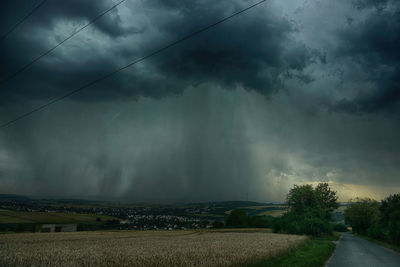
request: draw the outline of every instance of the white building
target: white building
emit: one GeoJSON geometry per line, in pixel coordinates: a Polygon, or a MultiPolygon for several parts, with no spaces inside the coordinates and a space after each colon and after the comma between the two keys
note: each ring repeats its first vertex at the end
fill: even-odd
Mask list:
{"type": "Polygon", "coordinates": [[[77,224],[43,224],[40,232],[73,232],[77,231],[77,224]]]}

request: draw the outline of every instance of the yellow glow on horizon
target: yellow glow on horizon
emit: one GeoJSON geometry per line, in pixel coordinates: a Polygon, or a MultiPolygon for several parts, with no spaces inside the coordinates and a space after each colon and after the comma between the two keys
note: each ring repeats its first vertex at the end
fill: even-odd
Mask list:
{"type": "MultiPolygon", "coordinates": [[[[338,200],[341,202],[347,202],[351,199],[358,197],[365,198],[365,197],[377,200],[379,201],[387,197],[392,194],[400,193],[400,186],[373,186],[353,184],[345,184],[339,183],[332,181],[327,182],[333,191],[337,191],[339,198],[338,200]]],[[[309,182],[305,182],[301,184],[311,184],[314,186],[324,181],[311,181],[309,182]]]]}

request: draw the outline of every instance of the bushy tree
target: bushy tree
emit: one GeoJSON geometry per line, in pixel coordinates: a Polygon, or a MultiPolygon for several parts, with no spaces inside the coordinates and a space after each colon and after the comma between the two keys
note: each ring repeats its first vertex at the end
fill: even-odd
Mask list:
{"type": "Polygon", "coordinates": [[[317,205],[321,207],[325,212],[326,219],[330,220],[332,216],[333,211],[337,209],[339,206],[338,201],[337,203],[338,197],[336,193],[336,192],[331,190],[328,184],[329,183],[319,183],[314,190],[317,205]]]}
{"type": "Polygon", "coordinates": [[[337,198],[338,199],[335,191],[332,191],[327,183],[319,183],[314,189],[312,185],[307,184],[299,186],[295,185],[289,192],[287,196],[287,203],[290,211],[297,213],[303,213],[307,210],[313,209],[317,209],[320,211],[320,215],[325,219],[330,220],[332,215],[333,211],[338,208],[337,198]]]}
{"type": "Polygon", "coordinates": [[[273,218],[272,218],[265,216],[249,216],[245,210],[245,209],[238,208],[238,209],[233,210],[228,216],[226,220],[226,226],[229,227],[242,227],[263,228],[271,228],[273,224],[273,218]]]}
{"type": "Polygon", "coordinates": [[[300,186],[296,185],[291,189],[287,195],[287,201],[288,207],[290,212],[300,213],[304,212],[305,209],[308,208],[316,206],[316,199],[312,185],[306,184],[307,185],[302,185],[300,186]]]}
{"type": "Polygon", "coordinates": [[[302,213],[288,212],[276,221],[273,228],[274,232],[282,232],[292,234],[305,234],[315,236],[320,236],[324,234],[332,234],[332,228],[331,224],[320,215],[318,209],[310,209],[302,213]]]}
{"type": "Polygon", "coordinates": [[[287,196],[288,212],[283,215],[280,219],[275,222],[274,227],[274,232],[283,232],[295,234],[307,234],[317,236],[324,234],[332,234],[332,227],[329,221],[331,219],[332,213],[338,206],[336,192],[332,191],[327,183],[320,183],[315,188],[311,185],[308,184],[299,186],[295,185],[289,192],[287,196]]]}
{"type": "Polygon", "coordinates": [[[348,224],[350,224],[354,232],[361,234],[367,234],[370,227],[375,224],[378,224],[380,215],[379,208],[379,202],[368,198],[357,198],[354,200],[352,200],[350,205],[346,209],[344,213],[345,221],[348,224]]]}
{"type": "Polygon", "coordinates": [[[379,210],[381,211],[382,221],[381,219],[382,224],[388,231],[390,241],[397,245],[400,245],[400,193],[398,194],[391,195],[382,201],[379,210]]]}
{"type": "Polygon", "coordinates": [[[231,212],[227,218],[226,221],[226,226],[235,227],[246,227],[247,225],[248,216],[245,210],[240,208],[232,211],[231,212]]]}
{"type": "Polygon", "coordinates": [[[248,227],[263,228],[271,228],[273,224],[273,220],[271,217],[261,216],[248,216],[247,221],[247,225],[248,227]]]}

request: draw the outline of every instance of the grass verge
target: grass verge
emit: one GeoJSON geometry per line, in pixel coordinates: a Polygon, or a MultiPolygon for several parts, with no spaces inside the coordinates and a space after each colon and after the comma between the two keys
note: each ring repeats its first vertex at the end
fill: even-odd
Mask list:
{"type": "Polygon", "coordinates": [[[303,267],[314,266],[312,267],[324,266],[333,253],[335,249],[336,245],[332,241],[338,240],[340,236],[340,233],[336,233],[332,236],[329,236],[317,238],[311,238],[307,241],[296,248],[292,250],[287,253],[274,257],[270,258],[258,263],[250,265],[248,266],[255,267],[261,266],[266,267],[272,266],[281,267],[292,267],[294,266],[299,267],[303,267]]]}

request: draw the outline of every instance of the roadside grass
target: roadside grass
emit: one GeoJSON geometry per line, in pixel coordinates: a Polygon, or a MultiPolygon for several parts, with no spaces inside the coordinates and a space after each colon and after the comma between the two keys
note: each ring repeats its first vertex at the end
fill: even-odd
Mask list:
{"type": "Polygon", "coordinates": [[[333,232],[333,234],[331,235],[327,235],[320,237],[314,237],[313,239],[317,240],[332,241],[338,241],[340,239],[341,235],[341,233],[339,232],[333,232]]]}
{"type": "Polygon", "coordinates": [[[340,233],[335,233],[331,236],[327,236],[315,238],[311,238],[288,252],[282,254],[275,257],[269,258],[258,263],[247,265],[250,267],[294,267],[307,267],[311,266],[313,267],[324,266],[334,252],[336,246],[332,241],[337,241],[340,237],[340,233]]]}
{"type": "Polygon", "coordinates": [[[352,233],[355,235],[359,237],[374,243],[382,246],[395,251],[400,253],[400,246],[397,246],[393,244],[380,240],[374,239],[370,237],[358,234],[352,233]]]}

